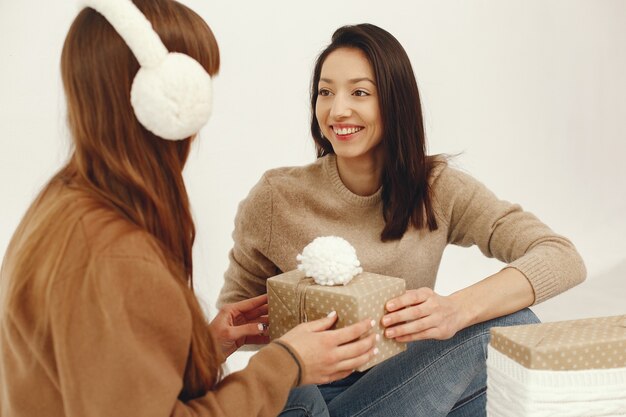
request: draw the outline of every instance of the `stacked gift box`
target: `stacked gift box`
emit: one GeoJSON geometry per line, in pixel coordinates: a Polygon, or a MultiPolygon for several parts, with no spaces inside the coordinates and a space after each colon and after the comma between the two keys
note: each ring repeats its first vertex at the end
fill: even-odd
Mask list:
{"type": "MultiPolygon", "coordinates": [[[[373,319],[376,324],[371,331],[382,335],[383,331],[380,321],[385,312],[384,306],[387,300],[405,293],[405,280],[367,272],[363,272],[354,277],[348,284],[336,286],[317,285],[312,278],[306,277],[305,273],[299,270],[293,270],[267,279],[270,331],[270,339],[276,339],[300,323],[325,317],[330,311],[336,311],[338,317],[335,327],[339,328],[351,325],[367,318],[373,319]]],[[[382,337],[377,344],[380,353],[356,370],[363,371],[405,350],[407,345],[382,337]]]]}
{"type": "Polygon", "coordinates": [[[558,322],[493,328],[488,349],[487,370],[488,377],[487,412],[490,417],[559,417],[626,416],[626,315],[558,322]]]}

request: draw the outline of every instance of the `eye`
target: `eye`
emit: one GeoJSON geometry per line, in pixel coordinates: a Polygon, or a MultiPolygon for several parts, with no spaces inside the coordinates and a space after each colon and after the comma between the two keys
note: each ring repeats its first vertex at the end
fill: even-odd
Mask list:
{"type": "Polygon", "coordinates": [[[318,89],[318,95],[321,96],[330,96],[332,94],[331,91],[326,88],[322,88],[318,89]]]}
{"type": "Polygon", "coordinates": [[[355,90],[353,94],[354,95],[358,97],[363,97],[371,95],[367,92],[367,91],[359,89],[357,90],[355,90]]]}

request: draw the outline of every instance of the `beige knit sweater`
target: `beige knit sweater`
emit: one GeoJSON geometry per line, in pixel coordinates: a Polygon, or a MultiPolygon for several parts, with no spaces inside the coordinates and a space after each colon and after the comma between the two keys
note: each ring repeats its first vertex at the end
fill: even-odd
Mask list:
{"type": "Polygon", "coordinates": [[[233,235],[234,245],[230,253],[230,264],[225,274],[225,282],[217,304],[239,300],[266,292],[265,281],[268,277],[297,268],[296,255],[317,236],[335,235],[342,237],[354,246],[365,271],[404,278],[408,289],[434,286],[443,252],[448,243],[463,246],[477,245],[485,256],[496,258],[521,271],[533,286],[536,304],[554,296],[583,281],[586,273],[583,261],[570,241],[555,233],[532,214],[523,210],[520,206],[499,199],[480,182],[468,175],[445,164],[436,169],[431,178],[435,209],[439,228],[433,232],[409,228],[400,240],[381,242],[380,236],[383,226],[381,190],[370,196],[358,196],[346,188],[338,175],[335,155],[328,155],[307,166],[274,169],[266,172],[239,207],[233,235]]]}

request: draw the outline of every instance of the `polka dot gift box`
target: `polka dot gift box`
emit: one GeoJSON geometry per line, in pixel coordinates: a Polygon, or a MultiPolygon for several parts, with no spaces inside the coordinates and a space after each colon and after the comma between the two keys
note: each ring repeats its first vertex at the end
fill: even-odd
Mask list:
{"type": "Polygon", "coordinates": [[[626,416],[626,315],[516,326],[492,328],[487,361],[488,386],[487,393],[487,412],[490,417],[515,417],[519,416],[546,417],[570,416],[574,417],[609,416],[626,416]]]}
{"type": "Polygon", "coordinates": [[[299,264],[297,269],[267,279],[267,288],[269,309],[270,339],[276,339],[301,322],[311,321],[324,317],[332,310],[337,311],[338,317],[335,327],[339,328],[347,326],[369,317],[377,323],[371,331],[382,335],[377,344],[379,353],[372,359],[356,370],[363,371],[405,350],[407,345],[383,337],[383,329],[380,324],[380,320],[385,313],[385,301],[405,293],[405,283],[403,279],[363,272],[353,247],[347,241],[335,236],[318,237],[307,246],[297,258],[299,264]]]}

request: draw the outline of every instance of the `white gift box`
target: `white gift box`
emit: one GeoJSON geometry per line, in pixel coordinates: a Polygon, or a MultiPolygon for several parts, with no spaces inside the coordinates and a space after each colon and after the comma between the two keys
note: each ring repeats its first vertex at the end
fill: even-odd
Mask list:
{"type": "Polygon", "coordinates": [[[619,316],[505,327],[492,328],[487,363],[488,386],[487,393],[487,414],[491,417],[560,417],[626,416],[626,315],[619,316]]]}

